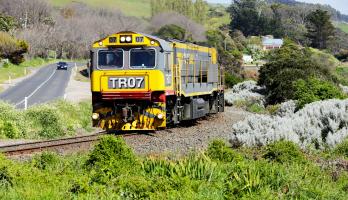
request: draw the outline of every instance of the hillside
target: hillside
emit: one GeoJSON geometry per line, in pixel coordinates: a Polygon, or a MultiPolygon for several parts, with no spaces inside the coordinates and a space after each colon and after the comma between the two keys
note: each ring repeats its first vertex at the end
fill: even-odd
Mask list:
{"type": "Polygon", "coordinates": [[[53,6],[62,7],[69,4],[73,2],[76,3],[86,4],[93,7],[106,8],[117,9],[121,10],[124,14],[131,16],[140,17],[146,17],[144,18],[150,17],[151,13],[150,2],[150,0],[85,0],[81,1],[77,0],[78,1],[70,0],[49,0],[52,4],[53,6]]]}
{"type": "Polygon", "coordinates": [[[348,33],[348,23],[342,22],[338,22],[340,23],[335,23],[335,26],[339,28],[343,31],[347,33],[348,33]]]}

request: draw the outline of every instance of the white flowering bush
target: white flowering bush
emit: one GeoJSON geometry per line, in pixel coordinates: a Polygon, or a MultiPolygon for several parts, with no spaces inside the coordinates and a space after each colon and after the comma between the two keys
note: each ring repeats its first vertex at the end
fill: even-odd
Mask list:
{"type": "Polygon", "coordinates": [[[256,85],[258,84],[254,81],[246,81],[241,83],[237,84],[230,90],[225,93],[225,101],[226,105],[231,106],[235,104],[236,102],[240,101],[244,101],[252,103],[256,103],[260,105],[264,105],[265,101],[265,96],[261,94],[264,90],[264,88],[256,85]]]}
{"type": "MultiPolygon", "coordinates": [[[[315,102],[307,105],[296,113],[282,112],[287,114],[282,114],[273,116],[254,114],[250,116],[243,121],[233,125],[233,134],[230,142],[234,144],[239,144],[247,146],[261,146],[266,145],[275,141],[286,140],[294,142],[298,144],[303,148],[310,146],[320,149],[327,147],[333,147],[348,137],[348,100],[327,100],[325,101],[315,102]]],[[[288,108],[293,109],[292,103],[288,103],[288,108]]]]}
{"type": "Polygon", "coordinates": [[[280,105],[278,109],[275,114],[281,117],[284,117],[290,115],[294,113],[297,107],[297,101],[293,100],[288,100],[290,101],[287,101],[281,104],[280,105]]]}

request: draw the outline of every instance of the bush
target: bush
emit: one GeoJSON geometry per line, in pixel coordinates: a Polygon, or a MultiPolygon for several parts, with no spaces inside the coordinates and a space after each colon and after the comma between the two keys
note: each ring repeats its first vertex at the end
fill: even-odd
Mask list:
{"type": "Polygon", "coordinates": [[[243,79],[233,74],[226,72],[225,75],[225,84],[228,88],[232,88],[235,85],[243,81],[243,79]]]}
{"type": "Polygon", "coordinates": [[[142,169],[148,174],[155,176],[165,176],[171,178],[181,178],[188,177],[195,180],[210,180],[214,174],[216,165],[204,156],[194,155],[190,155],[189,157],[181,160],[175,161],[166,160],[160,159],[146,159],[142,164],[142,169]]]}
{"type": "Polygon", "coordinates": [[[345,96],[339,87],[338,87],[332,83],[327,81],[322,81],[316,78],[311,78],[306,81],[301,79],[297,80],[294,84],[295,93],[294,95],[294,99],[298,100],[298,103],[299,107],[303,107],[306,104],[311,103],[317,101],[329,99],[343,99],[345,96]]]}
{"type": "Polygon", "coordinates": [[[87,102],[82,102],[78,104],[74,104],[64,101],[58,101],[51,103],[32,107],[25,111],[16,109],[11,105],[0,101],[0,138],[54,138],[64,136],[70,134],[75,134],[77,129],[91,130],[91,119],[90,121],[91,104],[87,102]]]}
{"type": "Polygon", "coordinates": [[[22,114],[11,105],[0,101],[0,137],[10,138],[14,139],[16,138],[25,137],[28,131],[28,125],[25,120],[22,114]]]}
{"type": "Polygon", "coordinates": [[[28,45],[25,41],[21,40],[17,40],[7,33],[3,32],[0,31],[0,58],[4,58],[9,59],[10,62],[14,64],[19,64],[23,62],[24,62],[24,53],[28,52],[28,45]]]}
{"type": "Polygon", "coordinates": [[[345,140],[341,143],[337,145],[333,151],[335,154],[343,156],[347,158],[348,158],[348,139],[345,140]]]}
{"type": "Polygon", "coordinates": [[[9,171],[7,166],[1,166],[0,169],[0,188],[4,187],[7,188],[13,186],[13,178],[9,171]]]}
{"type": "Polygon", "coordinates": [[[87,168],[95,171],[94,180],[96,182],[105,183],[112,177],[116,177],[122,174],[126,174],[135,172],[140,166],[136,157],[131,148],[128,147],[125,142],[122,138],[110,136],[107,136],[102,138],[89,155],[89,156],[85,164],[87,168]]]}
{"type": "MultiPolygon", "coordinates": [[[[155,33],[154,34],[162,38],[167,39],[175,39],[183,41],[187,38],[185,38],[186,34],[186,30],[183,28],[174,24],[169,24],[171,25],[165,25],[163,26],[155,33]]],[[[192,38],[191,39],[192,41],[192,38]]]]}
{"type": "Polygon", "coordinates": [[[43,152],[42,154],[38,155],[35,156],[32,161],[34,166],[40,169],[44,170],[51,166],[52,166],[58,163],[59,161],[56,154],[51,152],[43,152]]]}
{"type": "Polygon", "coordinates": [[[221,161],[226,162],[238,161],[242,159],[241,155],[240,155],[231,149],[232,148],[227,147],[225,142],[221,140],[215,140],[209,144],[207,151],[207,155],[212,159],[221,161]]]}
{"type": "Polygon", "coordinates": [[[41,106],[33,107],[29,109],[26,113],[26,117],[29,118],[32,123],[33,126],[35,131],[37,132],[40,137],[45,138],[53,138],[63,136],[65,135],[65,132],[63,126],[62,118],[58,110],[47,105],[43,105],[41,106]]]}
{"type": "Polygon", "coordinates": [[[264,158],[281,163],[294,162],[300,162],[304,161],[304,156],[299,147],[295,143],[288,141],[277,141],[266,146],[265,151],[266,149],[266,152],[263,156],[264,158]]]}
{"type": "Polygon", "coordinates": [[[336,78],[332,75],[331,70],[332,66],[324,66],[320,63],[316,63],[311,57],[313,53],[310,50],[301,48],[292,42],[286,41],[283,47],[272,52],[268,58],[269,62],[261,67],[259,79],[258,84],[265,86],[268,91],[267,99],[270,104],[274,104],[283,102],[289,100],[294,99],[295,93],[294,82],[300,79],[306,80],[312,77],[318,78],[321,80],[332,81],[336,81],[336,78]]]}

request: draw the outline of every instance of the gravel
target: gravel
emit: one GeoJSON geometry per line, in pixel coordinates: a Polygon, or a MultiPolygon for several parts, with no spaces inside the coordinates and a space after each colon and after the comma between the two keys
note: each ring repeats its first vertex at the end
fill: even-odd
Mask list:
{"type": "Polygon", "coordinates": [[[125,138],[127,144],[133,148],[137,154],[144,155],[172,154],[177,155],[184,155],[192,151],[198,151],[206,149],[210,141],[217,139],[229,140],[233,124],[244,119],[248,113],[248,112],[232,107],[226,107],[225,112],[210,116],[204,119],[198,120],[195,124],[187,125],[182,125],[178,127],[146,134],[130,136],[125,138]]]}

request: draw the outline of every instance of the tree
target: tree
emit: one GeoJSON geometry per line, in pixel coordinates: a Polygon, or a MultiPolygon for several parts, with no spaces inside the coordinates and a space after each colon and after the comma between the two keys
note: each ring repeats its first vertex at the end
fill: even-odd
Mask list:
{"type": "MultiPolygon", "coordinates": [[[[229,34],[224,32],[220,30],[210,30],[208,31],[207,32],[207,43],[208,45],[216,48],[219,56],[218,59],[219,64],[224,67],[224,68],[228,73],[240,76],[241,74],[242,54],[240,50],[242,50],[243,46],[240,42],[239,40],[234,40],[229,34]]],[[[237,38],[238,33],[235,33],[235,34],[237,38]]]]}
{"type": "Polygon", "coordinates": [[[204,26],[201,25],[183,15],[179,14],[175,12],[165,12],[167,13],[162,13],[152,17],[151,22],[151,26],[153,27],[154,31],[155,32],[156,32],[162,27],[166,25],[175,25],[181,27],[185,30],[185,35],[184,40],[202,41],[206,40],[205,34],[205,30],[204,26]]]}
{"type": "Polygon", "coordinates": [[[264,32],[265,27],[267,24],[267,19],[262,13],[260,9],[260,2],[257,0],[234,0],[234,2],[228,9],[232,19],[230,25],[231,30],[235,30],[236,29],[242,31],[245,36],[258,35],[262,35],[265,31],[264,32]]]}
{"type": "Polygon", "coordinates": [[[21,40],[18,40],[12,37],[12,36],[5,32],[0,32],[0,58],[3,58],[11,60],[9,61],[15,64],[19,64],[24,61],[24,52],[25,54],[28,50],[28,45],[25,41],[21,40]]]}
{"type": "Polygon", "coordinates": [[[185,40],[186,30],[179,26],[172,24],[168,25],[165,25],[162,27],[155,33],[154,34],[162,38],[166,39],[170,39],[185,40]]]}
{"type": "Polygon", "coordinates": [[[310,13],[306,18],[307,22],[306,26],[308,30],[308,32],[306,36],[310,39],[312,47],[322,49],[326,49],[330,37],[334,36],[334,31],[335,29],[330,20],[330,16],[327,11],[319,10],[319,9],[315,11],[310,13]]]}
{"type": "Polygon", "coordinates": [[[288,40],[286,40],[282,48],[276,50],[272,52],[269,56],[268,60],[269,62],[261,67],[259,79],[258,84],[266,87],[268,91],[268,100],[271,104],[284,102],[285,100],[295,99],[295,91],[294,84],[297,80],[301,79],[306,80],[313,77],[318,78],[325,81],[335,82],[335,78],[331,73],[329,68],[318,63],[314,60],[312,58],[313,53],[309,49],[305,49],[301,48],[292,42],[288,40]]]}
{"type": "Polygon", "coordinates": [[[13,18],[12,17],[1,14],[0,15],[0,31],[8,32],[16,26],[16,24],[13,18]]]}

